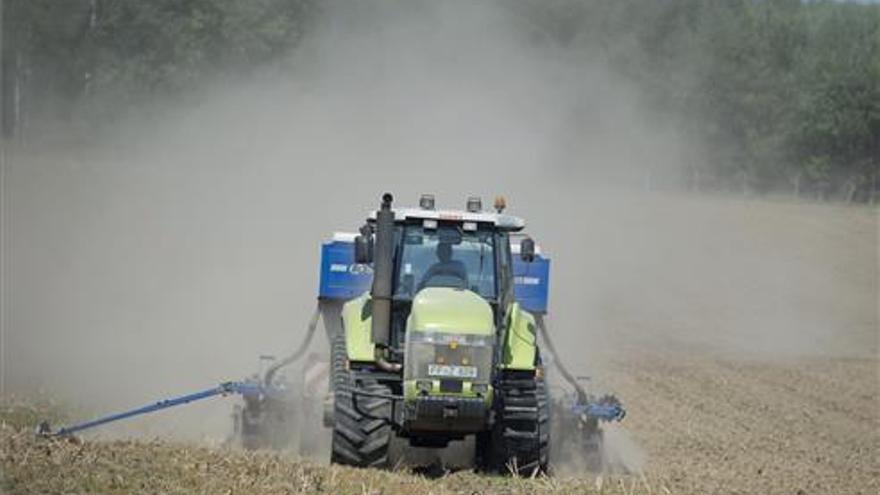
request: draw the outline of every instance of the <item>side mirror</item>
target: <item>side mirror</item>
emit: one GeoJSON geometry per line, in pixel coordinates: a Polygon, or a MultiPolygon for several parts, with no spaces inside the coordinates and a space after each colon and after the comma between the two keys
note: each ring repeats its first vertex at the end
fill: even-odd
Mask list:
{"type": "Polygon", "coordinates": [[[530,263],[534,261],[535,255],[535,244],[532,239],[527,237],[521,240],[520,245],[520,253],[521,259],[525,262],[530,263]]]}
{"type": "Polygon", "coordinates": [[[372,262],[373,256],[372,257],[373,249],[373,241],[372,236],[359,235],[355,237],[354,244],[354,253],[355,263],[364,264],[372,262]]]}

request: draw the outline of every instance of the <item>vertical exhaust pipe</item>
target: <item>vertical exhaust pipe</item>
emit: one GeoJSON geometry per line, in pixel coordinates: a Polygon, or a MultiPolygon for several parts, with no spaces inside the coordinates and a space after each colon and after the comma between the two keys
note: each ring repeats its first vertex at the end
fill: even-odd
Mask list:
{"type": "Polygon", "coordinates": [[[372,320],[371,333],[373,342],[381,347],[387,347],[390,342],[391,310],[394,243],[394,225],[395,215],[391,208],[393,198],[390,193],[385,193],[382,197],[382,201],[376,216],[376,232],[374,254],[374,272],[371,292],[372,304],[372,320]]]}

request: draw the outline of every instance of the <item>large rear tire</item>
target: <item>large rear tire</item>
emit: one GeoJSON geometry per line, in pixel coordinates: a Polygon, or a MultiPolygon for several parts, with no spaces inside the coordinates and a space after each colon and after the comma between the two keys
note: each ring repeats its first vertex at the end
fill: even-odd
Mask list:
{"type": "Polygon", "coordinates": [[[359,395],[355,397],[351,391],[356,384],[358,389],[373,394],[389,395],[391,392],[389,388],[371,379],[361,379],[355,384],[347,365],[347,355],[343,333],[333,338],[332,349],[332,382],[334,389],[334,422],[331,458],[331,463],[362,467],[384,468],[388,466],[388,451],[393,433],[390,420],[391,412],[391,402],[387,399],[359,395]]]}
{"type": "Polygon", "coordinates": [[[536,377],[533,372],[505,372],[495,391],[495,419],[490,431],[477,435],[477,465],[491,472],[530,476],[534,474],[546,472],[548,465],[548,449],[550,440],[549,419],[549,404],[546,387],[543,377],[536,377]]]}

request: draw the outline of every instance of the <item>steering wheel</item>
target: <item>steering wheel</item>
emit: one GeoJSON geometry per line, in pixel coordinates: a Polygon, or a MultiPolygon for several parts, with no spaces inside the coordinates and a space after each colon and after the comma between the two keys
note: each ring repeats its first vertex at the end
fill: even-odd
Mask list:
{"type": "Polygon", "coordinates": [[[418,286],[418,290],[421,290],[429,285],[429,282],[434,279],[439,277],[443,277],[451,279],[457,279],[459,283],[452,285],[439,285],[439,287],[467,288],[468,282],[466,273],[455,270],[441,268],[435,271],[430,272],[423,277],[418,286]]]}

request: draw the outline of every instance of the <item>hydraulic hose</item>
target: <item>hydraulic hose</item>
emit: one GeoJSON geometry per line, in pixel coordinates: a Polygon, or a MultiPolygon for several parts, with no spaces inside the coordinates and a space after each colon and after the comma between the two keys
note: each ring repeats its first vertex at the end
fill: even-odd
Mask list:
{"type": "Polygon", "coordinates": [[[376,360],[376,366],[385,371],[397,373],[402,369],[402,363],[393,363],[388,361],[383,357],[377,353],[376,360]]]}
{"type": "Polygon", "coordinates": [[[553,363],[567,383],[572,386],[576,393],[579,403],[587,403],[587,393],[577,380],[567,369],[563,364],[557,351],[550,338],[543,320],[543,316],[535,314],[535,319],[543,340],[547,346],[554,358],[553,363]]]}
{"type": "Polygon", "coordinates": [[[321,313],[320,301],[309,322],[307,332],[305,338],[296,350],[291,354],[270,366],[265,373],[263,381],[266,386],[270,385],[274,376],[278,370],[293,363],[302,357],[308,349],[315,332],[321,313]]]}

